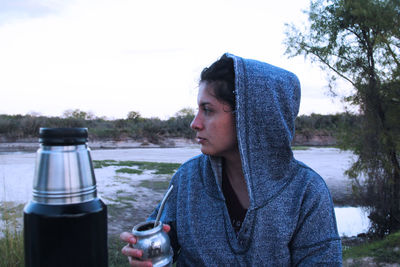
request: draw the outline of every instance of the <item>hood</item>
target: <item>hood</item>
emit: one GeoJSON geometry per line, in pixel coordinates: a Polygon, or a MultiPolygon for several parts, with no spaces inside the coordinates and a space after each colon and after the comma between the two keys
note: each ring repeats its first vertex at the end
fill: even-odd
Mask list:
{"type": "Polygon", "coordinates": [[[300,98],[300,84],[298,78],[293,73],[260,61],[246,59],[230,54],[225,54],[233,59],[235,72],[236,114],[236,123],[239,149],[241,156],[243,171],[247,184],[250,200],[250,209],[262,206],[281,192],[294,176],[296,166],[291,147],[291,143],[294,136],[295,120],[299,110],[300,98]]]}

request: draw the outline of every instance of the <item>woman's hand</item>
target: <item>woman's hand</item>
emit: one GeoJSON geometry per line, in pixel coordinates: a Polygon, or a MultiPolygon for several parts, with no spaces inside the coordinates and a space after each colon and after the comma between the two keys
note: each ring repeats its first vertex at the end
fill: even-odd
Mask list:
{"type": "MultiPolygon", "coordinates": [[[[145,267],[151,267],[152,265],[151,261],[143,261],[139,260],[142,256],[143,252],[140,250],[131,247],[131,245],[136,244],[137,240],[135,236],[131,233],[127,232],[123,232],[120,236],[121,240],[128,243],[127,245],[122,248],[122,254],[128,256],[130,266],[145,267]]],[[[163,225],[163,230],[167,233],[171,230],[170,226],[166,224],[163,225]]]]}

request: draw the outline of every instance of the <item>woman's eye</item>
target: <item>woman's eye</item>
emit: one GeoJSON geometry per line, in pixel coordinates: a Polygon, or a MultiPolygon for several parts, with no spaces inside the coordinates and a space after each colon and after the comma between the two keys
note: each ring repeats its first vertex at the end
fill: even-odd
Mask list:
{"type": "Polygon", "coordinates": [[[197,113],[201,112],[202,113],[206,116],[211,115],[211,113],[215,112],[214,111],[213,109],[206,106],[201,105],[201,107],[200,105],[197,109],[197,113]]]}
{"type": "Polygon", "coordinates": [[[203,108],[204,113],[207,115],[208,115],[213,112],[212,111],[212,110],[208,108],[203,108]]]}

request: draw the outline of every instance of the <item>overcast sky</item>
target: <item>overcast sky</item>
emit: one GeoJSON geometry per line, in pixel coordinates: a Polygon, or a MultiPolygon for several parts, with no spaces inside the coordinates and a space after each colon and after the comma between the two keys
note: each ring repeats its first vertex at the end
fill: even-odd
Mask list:
{"type": "Polygon", "coordinates": [[[302,85],[302,98],[300,114],[329,114],[344,111],[339,99],[334,100],[328,95],[326,76],[314,65],[300,57],[288,59],[284,54],[284,23],[300,23],[308,21],[302,11],[308,8],[309,0],[283,0],[277,1],[255,0],[205,0],[199,1],[181,0],[78,0],[74,1],[38,0],[0,0],[0,114],[25,114],[34,112],[49,116],[60,116],[66,109],[79,109],[110,118],[126,118],[128,111],[138,111],[144,117],[158,117],[164,119],[174,115],[179,110],[186,107],[196,107],[197,85],[201,70],[216,60],[226,51],[243,57],[257,59],[289,70],[297,74],[302,85]]]}

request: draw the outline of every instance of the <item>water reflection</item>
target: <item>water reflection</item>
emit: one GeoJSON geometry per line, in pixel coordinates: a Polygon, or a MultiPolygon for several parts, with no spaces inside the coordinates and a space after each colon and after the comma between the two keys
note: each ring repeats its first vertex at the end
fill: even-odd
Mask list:
{"type": "Polygon", "coordinates": [[[370,222],[366,212],[362,208],[358,207],[336,207],[335,210],[336,217],[339,235],[344,236],[350,237],[351,236],[355,236],[361,233],[366,233],[370,225],[370,222]]]}

